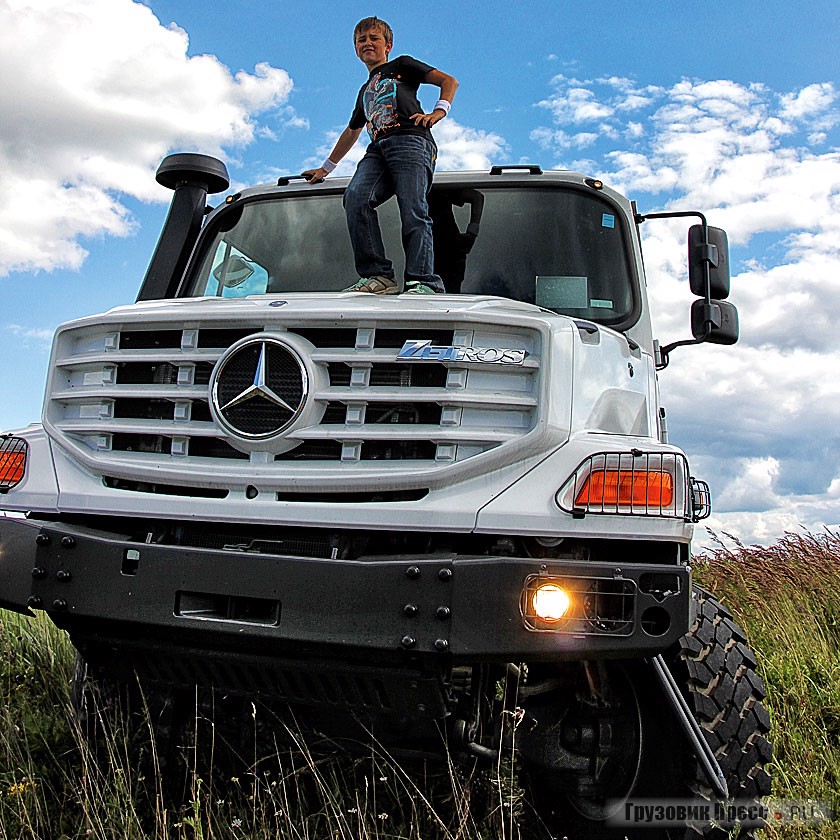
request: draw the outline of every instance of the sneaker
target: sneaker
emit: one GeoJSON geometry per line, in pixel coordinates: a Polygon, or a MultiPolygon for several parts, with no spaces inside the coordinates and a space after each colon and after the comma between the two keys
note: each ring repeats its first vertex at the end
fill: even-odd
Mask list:
{"type": "Polygon", "coordinates": [[[361,278],[353,285],[342,290],[345,292],[357,292],[370,293],[380,295],[390,295],[399,294],[399,289],[398,285],[394,279],[380,275],[377,276],[361,278]]]}
{"type": "Polygon", "coordinates": [[[431,295],[436,294],[435,290],[427,285],[415,280],[408,280],[405,285],[405,294],[414,294],[431,295]]]}

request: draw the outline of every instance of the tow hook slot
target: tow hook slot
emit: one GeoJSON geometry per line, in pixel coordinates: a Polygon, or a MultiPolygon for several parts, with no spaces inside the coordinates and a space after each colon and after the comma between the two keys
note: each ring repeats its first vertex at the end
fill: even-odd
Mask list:
{"type": "Polygon", "coordinates": [[[276,600],[220,594],[180,591],[176,595],[175,614],[180,617],[195,620],[208,620],[269,626],[277,626],[280,621],[280,602],[276,600]]]}

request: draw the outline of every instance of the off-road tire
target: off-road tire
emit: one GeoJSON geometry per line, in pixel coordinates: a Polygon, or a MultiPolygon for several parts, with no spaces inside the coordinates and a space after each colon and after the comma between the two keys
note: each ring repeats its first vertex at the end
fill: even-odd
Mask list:
{"type": "MultiPolygon", "coordinates": [[[[663,656],[719,762],[727,782],[730,800],[753,804],[770,793],[770,778],[767,769],[773,754],[768,738],[770,718],[763,704],[765,688],[756,670],[756,659],[730,612],[707,591],[695,586],[693,594],[698,614],[689,632],[663,656]]],[[[627,799],[712,800],[713,792],[673,715],[669,711],[648,662],[627,663],[623,666],[635,685],[643,731],[641,763],[635,786],[627,799]]],[[[571,803],[549,771],[526,767],[523,776],[526,792],[534,811],[521,832],[523,840],[553,837],[614,839],[639,838],[646,840],[725,840],[730,837],[754,838],[754,828],[708,824],[677,827],[614,827],[586,817],[571,803]]]]}
{"type": "MultiPolygon", "coordinates": [[[[693,593],[697,609],[697,617],[693,626],[666,658],[666,662],[688,702],[709,744],[716,756],[726,779],[731,800],[754,802],[771,793],[771,779],[767,769],[772,759],[772,748],[769,741],[770,717],[763,703],[766,694],[763,682],[756,671],[757,662],[742,630],[725,607],[707,591],[695,586],[693,593]]],[[[691,792],[708,799],[712,795],[707,781],[695,761],[683,764],[691,792]]],[[[712,826],[703,832],[691,829],[686,837],[722,840],[729,835],[724,829],[712,826]]],[[[744,829],[738,836],[744,838],[753,837],[753,830],[744,829]]]]}

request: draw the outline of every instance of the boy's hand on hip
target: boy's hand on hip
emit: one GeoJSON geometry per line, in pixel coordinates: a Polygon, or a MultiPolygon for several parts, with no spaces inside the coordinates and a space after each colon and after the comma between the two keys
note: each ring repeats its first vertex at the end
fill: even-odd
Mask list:
{"type": "Polygon", "coordinates": [[[446,113],[441,109],[437,109],[428,114],[424,114],[420,113],[412,115],[410,118],[416,126],[421,126],[430,128],[446,116],[446,113]]]}

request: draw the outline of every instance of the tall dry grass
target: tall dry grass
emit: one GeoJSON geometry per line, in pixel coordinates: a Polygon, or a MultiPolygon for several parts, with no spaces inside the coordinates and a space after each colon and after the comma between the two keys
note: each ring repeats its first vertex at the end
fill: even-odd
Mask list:
{"type": "MultiPolygon", "coordinates": [[[[832,803],[836,812],[840,806],[840,534],[827,529],[822,533],[788,533],[771,546],[745,546],[726,533],[717,539],[717,547],[694,558],[696,578],[726,604],[745,629],[758,658],[760,672],[768,692],[767,705],[771,715],[774,752],[773,797],[780,800],[815,800],[832,803]]],[[[840,837],[840,823],[777,827],[772,826],[765,832],[768,838],[810,838],[822,840],[840,837]]]]}
{"type": "MultiPolygon", "coordinates": [[[[509,766],[499,766],[495,774],[472,776],[472,768],[451,762],[428,768],[425,776],[415,767],[410,772],[374,744],[366,756],[325,758],[312,755],[301,740],[294,749],[279,745],[246,755],[234,755],[200,707],[194,709],[193,730],[183,733],[177,748],[178,766],[164,784],[152,732],[156,714],[144,707],[126,720],[119,714],[103,725],[108,732],[92,744],[69,707],[74,653],[66,637],[41,613],[34,620],[0,610],[0,840],[94,838],[129,840],[209,840],[213,838],[248,838],[252,840],[388,840],[399,837],[408,840],[479,840],[486,837],[511,837],[514,830],[509,766]],[[479,800],[484,824],[476,815],[479,800]]],[[[282,721],[255,719],[271,712],[253,705],[254,728],[286,727],[282,721]]],[[[289,728],[284,743],[299,737],[289,728]]]]}

